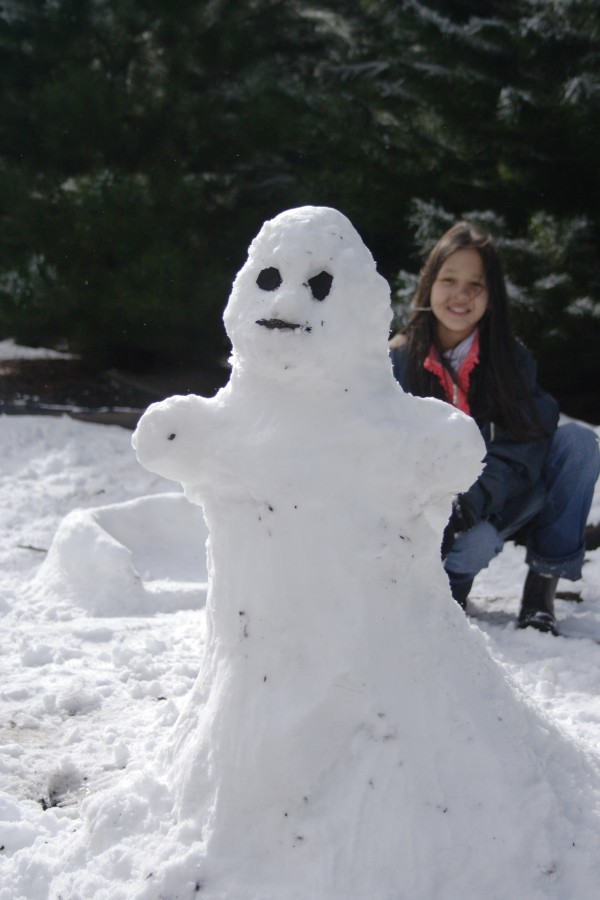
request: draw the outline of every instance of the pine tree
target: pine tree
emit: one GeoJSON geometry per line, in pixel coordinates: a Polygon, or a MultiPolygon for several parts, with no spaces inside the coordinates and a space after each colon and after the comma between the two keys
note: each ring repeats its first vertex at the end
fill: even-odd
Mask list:
{"type": "Polygon", "coordinates": [[[140,360],[222,357],[228,350],[220,318],[232,279],[262,221],[285,208],[308,203],[336,206],[353,220],[389,279],[403,269],[403,296],[408,296],[426,244],[457,218],[468,214],[492,228],[505,253],[519,330],[537,353],[552,388],[559,391],[600,377],[597,246],[600,235],[597,152],[600,124],[600,7],[592,0],[517,0],[509,5],[493,0],[323,0],[316,6],[303,0],[183,0],[175,6],[156,0],[24,0],[4,5],[0,20],[0,83],[5,101],[0,130],[0,197],[3,209],[0,242],[0,325],[6,333],[41,340],[66,338],[72,348],[116,362],[135,353],[140,360]]]}

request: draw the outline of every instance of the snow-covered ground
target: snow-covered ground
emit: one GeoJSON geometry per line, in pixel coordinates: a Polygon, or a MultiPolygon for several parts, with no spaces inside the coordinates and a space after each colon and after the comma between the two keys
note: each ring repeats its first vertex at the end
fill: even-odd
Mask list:
{"type": "Polygon", "coordinates": [[[77,357],[72,354],[43,347],[35,348],[17,344],[14,339],[9,338],[0,341],[0,361],[11,361],[17,359],[37,360],[40,359],[72,359],[77,357]]]}
{"type": "MultiPolygon", "coordinates": [[[[189,900],[197,894],[219,900],[513,900],[591,900],[598,895],[600,810],[600,550],[590,552],[581,585],[559,585],[582,596],[583,602],[557,601],[562,637],[514,629],[525,570],[524,550],[510,545],[474,585],[468,621],[451,598],[438,549],[452,494],[466,489],[479,470],[483,446],[474,422],[442,403],[405,396],[392,377],[385,341],[390,321],[389,290],[351,224],[336,211],[305,206],[264,224],[234,285],[224,320],[234,350],[231,383],[212,400],[172,397],[145,415],[133,439],[145,471],[134,456],[127,430],[62,418],[0,417],[0,900],[189,900]]],[[[600,487],[589,520],[600,522],[600,487]]]]}
{"type": "MultiPolygon", "coordinates": [[[[39,858],[36,835],[66,828],[77,822],[79,801],[121,773],[130,760],[146,757],[175,719],[182,698],[188,693],[197,675],[202,649],[206,570],[202,527],[188,535],[191,553],[197,559],[196,572],[183,545],[178,549],[182,570],[175,575],[170,592],[161,589],[169,575],[169,545],[161,543],[161,517],[149,517],[147,504],[141,510],[120,508],[115,526],[125,544],[112,544],[103,522],[88,532],[83,528],[71,537],[73,584],[83,577],[81,594],[59,608],[36,576],[62,520],[71,510],[85,510],[141,498],[177,490],[173,483],[148,474],[136,461],[129,432],[119,427],[79,423],[68,418],[0,417],[0,616],[0,826],[1,870],[16,852],[39,858]],[[136,545],[144,545],[147,559],[133,559],[149,583],[147,611],[129,614],[135,594],[132,566],[121,568],[122,583],[118,584],[118,549],[136,545]],[[89,597],[111,577],[116,599],[123,605],[120,614],[104,615],[98,596],[90,616],[89,597]],[[104,572],[98,569],[98,554],[104,540],[108,545],[104,572]]],[[[1,900],[48,896],[48,868],[38,861],[24,889],[0,873],[1,900]]],[[[183,497],[170,493],[163,500],[164,515],[174,515],[183,527],[191,523],[180,507],[183,497]]]]}
{"type": "MultiPolygon", "coordinates": [[[[0,851],[0,900],[40,900],[49,896],[49,881],[58,863],[47,848],[50,835],[79,829],[81,800],[127,775],[127,768],[147,761],[170,730],[198,672],[203,650],[206,567],[203,556],[204,531],[200,519],[191,519],[173,483],[147,473],[136,460],[125,429],[53,418],[0,416],[0,851]],[[83,526],[66,535],[73,564],[73,583],[80,583],[80,594],[56,604],[57,590],[48,592],[38,574],[61,523],[72,510],[91,510],[83,526]],[[118,547],[133,549],[133,562],[143,578],[149,609],[143,610],[125,565],[112,585],[122,604],[121,614],[103,615],[101,578],[96,557],[101,543],[117,535],[103,560],[119,559],[118,547]],[[177,561],[173,563],[174,544],[166,542],[156,518],[172,517],[170,527],[177,528],[177,561]],[[123,503],[109,512],[101,508],[123,503]]],[[[558,615],[565,638],[514,629],[514,618],[525,570],[522,549],[508,545],[490,569],[478,578],[473,593],[474,623],[488,635],[490,653],[537,707],[575,744],[584,746],[600,760],[600,549],[589,554],[580,585],[585,602],[557,601],[558,615]]],[[[591,520],[600,521],[600,493],[597,489],[591,520]]],[[[590,884],[586,898],[596,896],[597,884],[590,884]]]]}

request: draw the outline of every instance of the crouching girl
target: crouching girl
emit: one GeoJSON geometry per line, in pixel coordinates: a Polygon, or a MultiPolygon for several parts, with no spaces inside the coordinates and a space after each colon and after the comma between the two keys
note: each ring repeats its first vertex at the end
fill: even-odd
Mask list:
{"type": "Polygon", "coordinates": [[[487,445],[483,473],[467,492],[456,497],[442,544],[442,553],[453,596],[464,609],[475,575],[500,552],[506,539],[518,537],[526,541],[528,570],[517,625],[557,634],[554,600],[558,578],[580,579],[584,553],[584,532],[600,464],[597,436],[592,430],[574,422],[558,427],[558,403],[537,384],[535,359],[512,334],[506,286],[500,257],[490,237],[467,222],[459,222],[443,235],[429,255],[420,277],[412,312],[405,332],[392,340],[391,351],[395,377],[407,392],[444,399],[475,418],[487,445]]]}

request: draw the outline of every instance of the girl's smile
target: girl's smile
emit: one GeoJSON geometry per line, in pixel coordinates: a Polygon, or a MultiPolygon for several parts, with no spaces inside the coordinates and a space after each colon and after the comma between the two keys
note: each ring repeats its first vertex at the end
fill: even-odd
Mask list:
{"type": "Polygon", "coordinates": [[[436,321],[437,332],[442,348],[446,350],[455,347],[471,333],[486,312],[488,305],[488,292],[485,277],[483,262],[478,251],[472,248],[466,248],[454,252],[444,261],[432,286],[430,301],[431,309],[436,321]]]}

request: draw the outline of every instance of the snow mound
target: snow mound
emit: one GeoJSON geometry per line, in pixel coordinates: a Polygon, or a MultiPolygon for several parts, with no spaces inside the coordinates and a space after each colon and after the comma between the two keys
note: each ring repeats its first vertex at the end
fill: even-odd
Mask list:
{"type": "Polygon", "coordinates": [[[208,533],[201,510],[191,505],[180,492],[147,496],[126,502],[94,508],[72,510],[62,521],[52,542],[49,552],[33,581],[38,592],[53,595],[61,607],[67,602],[82,608],[92,616],[128,616],[201,607],[205,601],[207,577],[205,554],[203,548],[208,533]]]}

